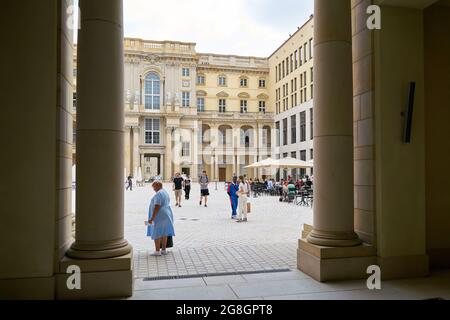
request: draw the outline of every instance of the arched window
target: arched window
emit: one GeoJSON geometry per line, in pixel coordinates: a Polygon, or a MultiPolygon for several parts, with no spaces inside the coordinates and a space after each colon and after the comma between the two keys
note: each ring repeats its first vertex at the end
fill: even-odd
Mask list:
{"type": "Polygon", "coordinates": [[[161,96],[160,92],[161,88],[160,81],[160,77],[154,72],[150,72],[145,79],[145,89],[144,93],[145,107],[146,110],[160,110],[160,104],[161,96]]]}

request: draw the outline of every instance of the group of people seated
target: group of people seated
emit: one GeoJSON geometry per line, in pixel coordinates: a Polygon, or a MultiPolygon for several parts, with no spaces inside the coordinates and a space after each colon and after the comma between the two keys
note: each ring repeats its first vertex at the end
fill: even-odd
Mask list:
{"type": "Polygon", "coordinates": [[[287,177],[287,179],[281,179],[281,181],[277,181],[274,179],[266,179],[262,180],[256,179],[250,179],[248,180],[252,194],[255,196],[262,193],[267,194],[280,196],[280,201],[292,201],[295,195],[312,190],[313,186],[313,178],[306,175],[302,178],[296,179],[290,176],[287,177]]]}

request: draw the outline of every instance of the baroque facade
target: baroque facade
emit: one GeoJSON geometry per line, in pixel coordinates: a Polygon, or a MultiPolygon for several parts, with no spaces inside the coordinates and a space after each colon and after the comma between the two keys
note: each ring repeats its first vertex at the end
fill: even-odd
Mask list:
{"type": "Polygon", "coordinates": [[[201,171],[205,170],[212,181],[227,181],[235,174],[245,174],[250,177],[262,177],[263,172],[244,168],[248,165],[271,155],[273,123],[273,111],[269,103],[269,75],[268,60],[264,58],[199,53],[195,52],[195,44],[171,41],[149,41],[127,37],[124,41],[125,55],[125,126],[124,145],[126,174],[137,175],[140,169],[144,180],[158,175],[168,182],[177,171],[189,175],[195,180],[201,171]]]}

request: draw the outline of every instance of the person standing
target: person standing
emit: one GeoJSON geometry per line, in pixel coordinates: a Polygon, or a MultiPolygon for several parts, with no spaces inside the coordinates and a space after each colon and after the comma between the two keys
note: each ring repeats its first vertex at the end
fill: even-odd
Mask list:
{"type": "Polygon", "coordinates": [[[232,210],[232,219],[237,219],[238,196],[237,192],[239,191],[239,185],[237,181],[237,177],[235,176],[234,176],[231,183],[229,184],[227,192],[230,198],[230,202],[232,210]]]}
{"type": "Polygon", "coordinates": [[[201,195],[200,196],[200,205],[201,207],[203,198],[205,199],[204,206],[207,207],[207,199],[209,195],[209,191],[208,187],[209,183],[209,179],[205,170],[199,178],[200,188],[201,195]]]}
{"type": "Polygon", "coordinates": [[[128,184],[126,190],[130,189],[131,192],[132,190],[133,181],[132,183],[132,177],[130,174],[127,179],[128,184]]]}
{"type": "Polygon", "coordinates": [[[187,175],[185,180],[184,181],[183,185],[184,185],[185,196],[185,200],[189,200],[191,187],[191,180],[189,175],[187,175]]]}
{"type": "Polygon", "coordinates": [[[176,204],[176,206],[181,207],[182,188],[183,184],[183,179],[180,174],[181,173],[176,173],[176,175],[174,179],[173,180],[173,190],[175,194],[176,204]]]}
{"type": "Polygon", "coordinates": [[[156,193],[152,199],[149,207],[148,218],[147,236],[151,237],[155,244],[155,252],[150,256],[159,256],[168,254],[166,249],[168,237],[172,237],[175,236],[173,213],[170,207],[170,198],[168,193],[164,190],[161,182],[156,181],[151,185],[156,193]]]}
{"type": "Polygon", "coordinates": [[[245,180],[243,176],[239,176],[239,188],[237,192],[236,192],[239,198],[238,199],[239,213],[238,220],[235,222],[247,222],[247,208],[248,198],[250,194],[250,187],[249,182],[245,180]]]}

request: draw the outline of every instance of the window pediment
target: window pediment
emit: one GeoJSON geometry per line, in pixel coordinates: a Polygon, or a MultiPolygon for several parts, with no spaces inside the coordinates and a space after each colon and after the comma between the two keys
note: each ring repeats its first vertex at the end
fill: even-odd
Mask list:
{"type": "Polygon", "coordinates": [[[238,97],[244,99],[249,99],[250,97],[250,95],[248,93],[244,92],[240,93],[239,93],[238,97]]]}
{"type": "Polygon", "coordinates": [[[197,90],[197,94],[196,92],[197,97],[203,97],[207,96],[207,92],[203,90],[199,90],[198,92],[197,90]]]}
{"type": "Polygon", "coordinates": [[[266,94],[263,93],[259,95],[256,97],[260,100],[268,100],[269,98],[270,97],[266,94]]]}
{"type": "Polygon", "coordinates": [[[228,98],[229,96],[229,94],[223,91],[219,92],[217,95],[217,97],[222,98],[228,98]]]}

